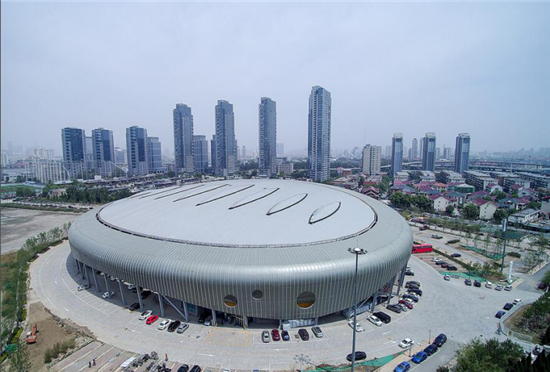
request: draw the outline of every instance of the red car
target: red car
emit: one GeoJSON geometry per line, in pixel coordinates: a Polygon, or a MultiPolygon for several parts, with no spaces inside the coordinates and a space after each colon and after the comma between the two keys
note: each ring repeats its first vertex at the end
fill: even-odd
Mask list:
{"type": "Polygon", "coordinates": [[[153,315],[148,318],[147,317],[146,324],[148,325],[152,324],[160,318],[156,315],[153,315]]]}
{"type": "Polygon", "coordinates": [[[278,330],[274,329],[271,332],[272,337],[273,341],[279,341],[280,339],[280,335],[278,330]]]}
{"type": "Polygon", "coordinates": [[[403,304],[404,305],[409,309],[413,309],[413,305],[409,302],[404,300],[400,300],[399,303],[399,304],[403,304]]]}

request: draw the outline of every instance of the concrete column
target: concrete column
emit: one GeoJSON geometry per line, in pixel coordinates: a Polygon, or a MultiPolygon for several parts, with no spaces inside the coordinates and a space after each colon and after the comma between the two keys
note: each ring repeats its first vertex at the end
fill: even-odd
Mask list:
{"type": "Polygon", "coordinates": [[[213,309],[211,310],[212,312],[212,326],[215,326],[217,322],[216,313],[217,312],[213,309]]]}
{"type": "Polygon", "coordinates": [[[126,302],[124,297],[122,281],[119,278],[118,280],[120,293],[121,299],[123,305],[126,305],[126,302]]]}
{"type": "Polygon", "coordinates": [[[248,329],[248,325],[249,325],[248,321],[248,317],[246,316],[244,316],[243,319],[243,323],[245,328],[248,329]]]}
{"type": "Polygon", "coordinates": [[[89,278],[87,271],[87,268],[83,263],[82,266],[82,278],[86,280],[89,287],[90,283],[89,278]]]}
{"type": "Polygon", "coordinates": [[[388,297],[387,304],[388,306],[390,303],[393,292],[393,289],[396,277],[397,276],[394,276],[391,281],[390,290],[388,297]]]}
{"type": "Polygon", "coordinates": [[[399,296],[401,288],[403,284],[405,275],[406,268],[406,264],[405,267],[402,268],[400,275],[398,286],[397,295],[399,296]]]}
{"type": "Polygon", "coordinates": [[[107,275],[106,273],[103,273],[103,275],[106,287],[106,291],[108,295],[109,300],[111,298],[110,291],[111,293],[108,282],[107,275]]]}
{"type": "Polygon", "coordinates": [[[77,271],[78,274],[80,272],[80,268],[77,260],[76,259],[75,257],[74,260],[74,261],[77,271]]]}
{"type": "Polygon", "coordinates": [[[315,324],[317,327],[318,323],[318,319],[320,318],[316,317],[315,320],[314,326],[315,324]]]}
{"type": "Polygon", "coordinates": [[[279,319],[279,329],[282,329],[282,319],[279,319]]]}
{"type": "Polygon", "coordinates": [[[157,295],[159,300],[159,304],[161,315],[161,317],[165,318],[165,311],[163,302],[163,298],[161,294],[159,292],[157,295]]]}
{"type": "Polygon", "coordinates": [[[182,301],[184,313],[185,316],[184,317],[186,322],[189,322],[189,316],[187,304],[186,302],[182,301]]]}
{"type": "Polygon", "coordinates": [[[140,311],[143,312],[144,310],[142,298],[141,293],[141,287],[137,286],[136,285],[138,301],[140,306],[140,311]]]}
{"type": "Polygon", "coordinates": [[[90,267],[92,275],[93,276],[97,291],[100,292],[101,292],[99,285],[98,286],[97,276],[94,270],[94,268],[90,267]]]}

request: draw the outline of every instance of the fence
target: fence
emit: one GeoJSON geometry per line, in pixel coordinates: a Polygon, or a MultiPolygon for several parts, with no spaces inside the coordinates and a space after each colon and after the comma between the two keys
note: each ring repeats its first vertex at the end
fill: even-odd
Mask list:
{"type": "Polygon", "coordinates": [[[514,314],[521,308],[525,306],[530,305],[538,299],[533,299],[531,300],[527,300],[522,303],[522,306],[514,306],[511,310],[504,314],[502,318],[500,319],[499,326],[503,334],[510,338],[518,339],[524,342],[532,343],[533,344],[537,344],[537,340],[533,340],[533,336],[526,335],[512,330],[505,326],[505,320],[514,314]]]}

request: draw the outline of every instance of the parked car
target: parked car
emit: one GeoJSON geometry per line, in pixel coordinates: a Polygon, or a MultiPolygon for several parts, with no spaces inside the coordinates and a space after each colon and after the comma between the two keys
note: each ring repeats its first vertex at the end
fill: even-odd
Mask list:
{"type": "MultiPolygon", "coordinates": [[[[309,339],[309,334],[307,330],[302,328],[302,329],[299,330],[298,333],[302,341],[308,341],[309,339]]],[[[360,326],[359,323],[358,326],[360,326]]]]}
{"type": "Polygon", "coordinates": [[[457,267],[453,265],[449,265],[447,268],[448,271],[457,271],[458,269],[457,267]]]}
{"type": "Polygon", "coordinates": [[[391,322],[391,316],[381,311],[373,313],[373,315],[380,319],[383,323],[387,324],[391,322]]]}
{"type": "Polygon", "coordinates": [[[504,290],[507,291],[511,291],[512,290],[512,286],[510,285],[508,285],[504,287],[504,290]]]}
{"type": "Polygon", "coordinates": [[[403,340],[399,343],[399,346],[404,349],[411,347],[414,343],[414,340],[410,339],[411,338],[407,338],[403,340]]]}
{"type": "Polygon", "coordinates": [[[502,316],[507,312],[500,310],[502,311],[498,311],[495,316],[495,317],[499,319],[503,317],[502,316]]]}
{"type": "Polygon", "coordinates": [[[280,341],[280,335],[278,330],[276,329],[272,329],[271,334],[271,338],[272,336],[273,341],[280,341]]]}
{"type": "Polygon", "coordinates": [[[403,305],[407,307],[409,309],[413,309],[413,307],[412,303],[410,303],[404,300],[400,300],[398,303],[403,305]]]}
{"type": "Polygon", "coordinates": [[[140,307],[139,303],[137,302],[132,304],[129,307],[129,309],[130,311],[134,311],[140,307]]]}
{"type": "Polygon", "coordinates": [[[436,260],[436,265],[440,266],[447,263],[445,262],[447,261],[441,260],[437,261],[436,260]]]}
{"type": "Polygon", "coordinates": [[[411,299],[414,303],[415,301],[415,303],[419,301],[419,297],[418,297],[413,294],[411,294],[407,293],[402,296],[402,298],[406,298],[411,299]]]}
{"type": "Polygon", "coordinates": [[[198,322],[202,324],[203,323],[204,323],[209,315],[208,313],[203,313],[199,316],[198,321],[198,322]]]}
{"type": "Polygon", "coordinates": [[[128,290],[132,290],[136,288],[137,287],[133,284],[131,284],[127,286],[128,290]]]}
{"type": "Polygon", "coordinates": [[[433,258],[432,259],[433,262],[438,262],[443,260],[437,257],[435,257],[433,258]]]}
{"type": "Polygon", "coordinates": [[[448,268],[449,266],[450,265],[446,262],[440,265],[442,266],[440,267],[444,268],[448,268]]]}
{"type": "Polygon", "coordinates": [[[184,333],[186,329],[187,330],[189,328],[189,324],[185,323],[183,323],[179,325],[177,329],[177,333],[180,334],[184,333]]]}
{"type": "MultiPolygon", "coordinates": [[[[355,360],[358,361],[366,359],[367,356],[365,352],[361,351],[356,351],[355,354],[355,360]]],[[[352,355],[351,353],[347,355],[346,359],[351,362],[353,357],[353,353],[352,355]]]]}
{"type": "Polygon", "coordinates": [[[319,326],[315,326],[311,328],[314,335],[318,338],[322,338],[324,335],[322,331],[319,326]]]}
{"type": "Polygon", "coordinates": [[[547,286],[546,284],[541,282],[541,284],[540,282],[537,288],[540,290],[544,290],[548,287],[547,286]]]}
{"type": "Polygon", "coordinates": [[[501,291],[503,290],[503,286],[501,285],[497,285],[495,288],[496,291],[501,291]]]}
{"type": "Polygon", "coordinates": [[[433,344],[438,347],[444,346],[442,345],[445,344],[447,340],[447,336],[444,334],[440,334],[434,339],[433,344]]]}
{"type": "Polygon", "coordinates": [[[451,257],[456,258],[461,257],[461,254],[457,253],[453,253],[451,256],[451,257]]]}
{"type": "Polygon", "coordinates": [[[464,283],[466,284],[464,285],[471,286],[472,284],[472,283],[470,279],[465,279],[464,283]]]}
{"type": "Polygon", "coordinates": [[[436,239],[441,239],[444,238],[440,235],[436,234],[432,234],[431,237],[431,238],[436,239]]]}
{"type": "Polygon", "coordinates": [[[412,357],[412,361],[417,364],[419,364],[426,360],[428,356],[426,352],[422,351],[421,351],[417,353],[412,357]]]}
{"type": "Polygon", "coordinates": [[[429,227],[426,225],[424,225],[418,228],[420,229],[418,230],[422,231],[427,230],[429,227]]]}
{"type": "Polygon", "coordinates": [[[165,330],[169,325],[171,321],[169,319],[165,319],[167,320],[163,320],[160,324],[159,323],[158,330],[165,330]]]}
{"type": "Polygon", "coordinates": [[[436,345],[432,344],[431,344],[425,348],[424,351],[428,356],[430,356],[436,352],[437,352],[438,348],[436,345]]]}
{"type": "Polygon", "coordinates": [[[281,334],[283,341],[289,341],[290,339],[290,337],[288,331],[284,330],[281,333],[281,334]]]}
{"type": "Polygon", "coordinates": [[[79,291],[86,290],[90,288],[90,286],[86,284],[80,286],[78,286],[77,290],[79,291]]]}
{"type": "Polygon", "coordinates": [[[367,317],[367,320],[373,324],[379,327],[383,325],[382,321],[377,317],[373,315],[371,315],[367,317]]]}
{"type": "Polygon", "coordinates": [[[520,299],[515,299],[513,302],[514,305],[516,305],[522,302],[522,300],[520,299]]]}
{"type": "Polygon", "coordinates": [[[423,293],[421,289],[417,288],[413,288],[411,289],[412,288],[408,289],[408,292],[413,293],[419,296],[422,296],[423,293]]]}
{"type": "Polygon", "coordinates": [[[112,297],[116,294],[115,293],[114,291],[109,292],[111,293],[107,292],[104,292],[102,296],[103,299],[108,299],[106,298],[112,297]]]}
{"type": "Polygon", "coordinates": [[[190,372],[200,372],[202,371],[200,366],[196,365],[195,365],[191,368],[190,372]]]}
{"type": "Polygon", "coordinates": [[[444,275],[444,280],[446,281],[450,281],[450,276],[448,275],[444,275]]]}
{"type": "Polygon", "coordinates": [[[262,332],[262,340],[264,343],[268,343],[270,342],[270,338],[269,331],[266,330],[262,332]]]}
{"type": "Polygon", "coordinates": [[[475,280],[473,284],[474,284],[475,287],[481,287],[481,282],[477,280],[475,280]]]}
{"type": "Polygon", "coordinates": [[[138,319],[140,320],[144,320],[151,316],[154,313],[150,310],[145,310],[147,311],[142,312],[139,317],[138,319]]]}
{"type": "Polygon", "coordinates": [[[410,367],[410,364],[407,362],[403,362],[394,368],[394,372],[405,372],[409,371],[410,367]]]}
{"type": "Polygon", "coordinates": [[[415,275],[413,271],[411,270],[406,270],[405,275],[409,276],[413,276],[415,275]]]}
{"type": "Polygon", "coordinates": [[[189,366],[185,364],[184,364],[178,368],[177,372],[187,372],[189,370],[189,366]]]}
{"type": "Polygon", "coordinates": [[[151,315],[151,316],[147,318],[146,323],[146,324],[150,325],[157,321],[160,318],[156,315],[151,315]]]}
{"type": "Polygon", "coordinates": [[[110,281],[114,282],[115,281],[118,279],[112,276],[110,277],[110,281]]]}
{"type": "Polygon", "coordinates": [[[141,295],[142,299],[146,299],[152,292],[149,290],[142,290],[141,295]]]}
{"type": "Polygon", "coordinates": [[[488,281],[485,283],[485,287],[491,289],[492,289],[492,283],[488,281]]]}
{"type": "Polygon", "coordinates": [[[506,303],[503,307],[503,309],[509,311],[507,310],[511,310],[514,305],[511,303],[506,303]]]}
{"type": "Polygon", "coordinates": [[[207,326],[211,326],[212,324],[212,317],[210,316],[208,316],[204,322],[204,325],[207,326]]]}
{"type": "Polygon", "coordinates": [[[168,332],[172,332],[176,331],[181,324],[181,321],[177,320],[171,322],[168,328],[168,332]]]}
{"type": "MultiPolygon", "coordinates": [[[[357,332],[363,332],[364,330],[360,323],[357,323],[356,327],[355,327],[357,332]]],[[[353,320],[350,320],[349,319],[348,324],[353,330],[354,326],[354,322],[353,320]]]]}
{"type": "Polygon", "coordinates": [[[387,306],[387,309],[399,314],[403,310],[401,310],[400,306],[393,304],[387,306]]]}

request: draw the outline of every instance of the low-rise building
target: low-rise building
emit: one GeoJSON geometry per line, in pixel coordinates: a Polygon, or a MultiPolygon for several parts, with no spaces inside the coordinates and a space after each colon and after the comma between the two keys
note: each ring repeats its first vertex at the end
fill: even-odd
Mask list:
{"type": "Polygon", "coordinates": [[[550,177],[537,174],[533,173],[523,172],[519,172],[517,173],[522,179],[530,181],[530,187],[535,188],[533,189],[539,188],[543,188],[550,189],[550,177]]]}
{"type": "Polygon", "coordinates": [[[512,223],[524,224],[533,222],[537,220],[541,217],[541,211],[533,209],[526,209],[515,213],[509,217],[509,222],[512,223]]]}
{"type": "Polygon", "coordinates": [[[277,166],[278,175],[279,174],[289,175],[294,172],[293,164],[292,162],[288,162],[286,163],[282,163],[277,166]]]}
{"type": "Polygon", "coordinates": [[[409,180],[409,172],[405,171],[399,171],[401,172],[396,172],[394,176],[394,181],[402,181],[404,182],[409,180]]]}
{"type": "Polygon", "coordinates": [[[454,171],[448,170],[442,170],[442,171],[438,173],[438,180],[447,184],[452,183],[465,183],[465,181],[464,177],[460,174],[454,171]]]}
{"type": "Polygon", "coordinates": [[[498,184],[490,184],[486,187],[485,191],[490,192],[488,193],[499,192],[503,192],[503,187],[498,184]]]}
{"type": "Polygon", "coordinates": [[[479,218],[483,220],[490,220],[492,219],[494,214],[498,208],[498,205],[495,203],[490,201],[486,201],[480,205],[479,206],[479,218]]]}
{"type": "Polygon", "coordinates": [[[440,195],[438,196],[434,196],[432,200],[433,207],[436,212],[445,212],[448,206],[453,205],[451,206],[457,207],[457,203],[456,201],[444,196],[440,195]]]}
{"type": "Polygon", "coordinates": [[[464,171],[465,178],[467,183],[474,186],[476,190],[486,190],[488,185],[493,184],[498,184],[498,180],[494,178],[490,177],[490,175],[486,173],[477,171],[464,171]]]}

